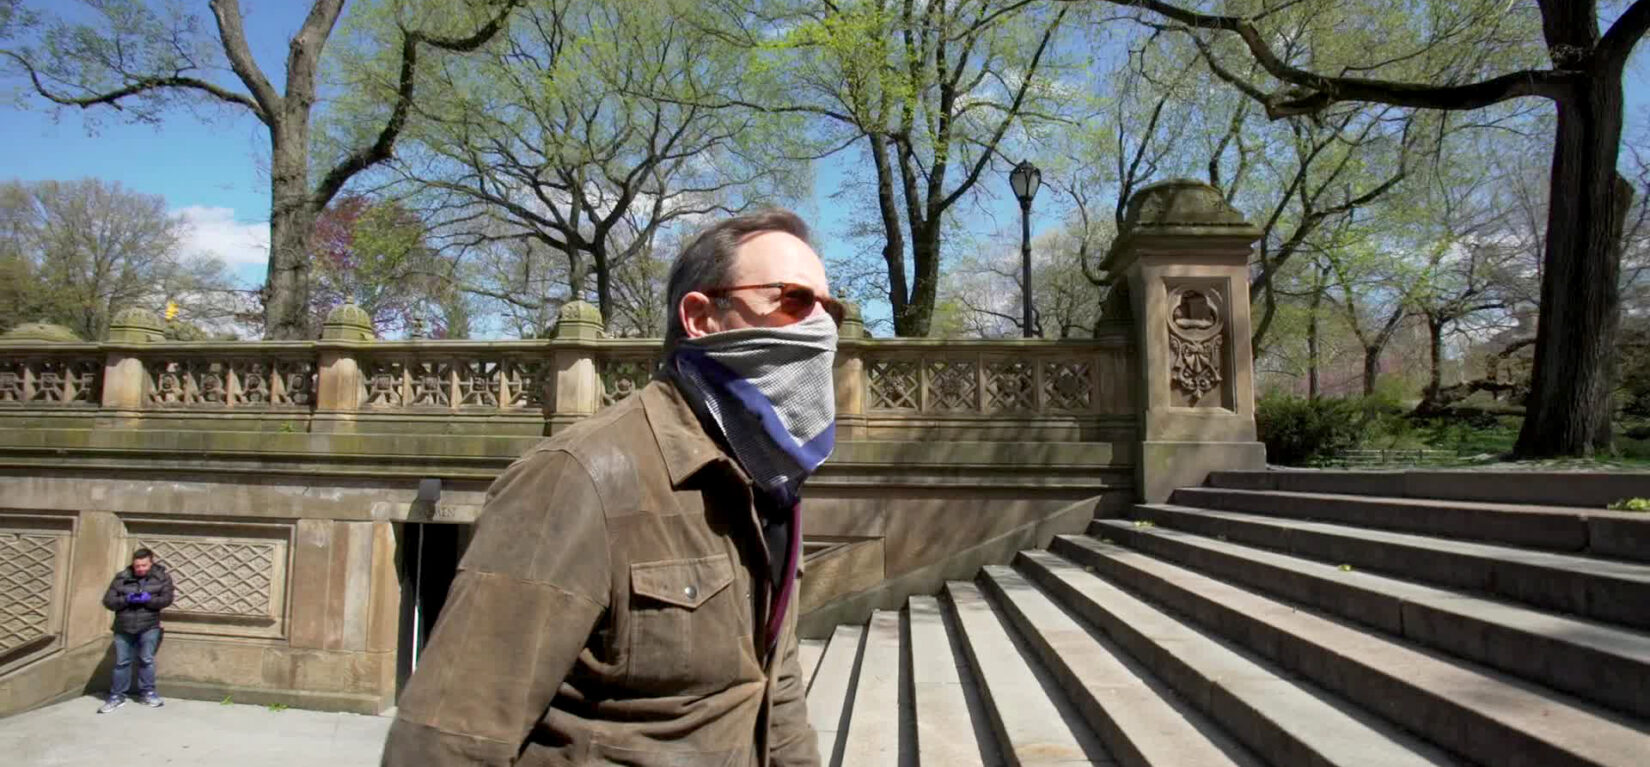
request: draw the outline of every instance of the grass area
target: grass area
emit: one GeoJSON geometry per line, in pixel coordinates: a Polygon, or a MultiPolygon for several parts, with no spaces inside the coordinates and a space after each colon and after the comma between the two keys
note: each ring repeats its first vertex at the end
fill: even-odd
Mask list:
{"type": "MultiPolygon", "coordinates": [[[[1513,461],[1510,456],[1521,425],[1521,418],[1516,416],[1491,416],[1470,420],[1444,419],[1413,420],[1398,414],[1383,414],[1373,418],[1357,449],[1389,452],[1371,463],[1367,454],[1360,455],[1362,464],[1387,468],[1414,466],[1536,471],[1650,471],[1650,438],[1635,439],[1627,435],[1636,426],[1635,434],[1643,435],[1643,424],[1616,424],[1615,455],[1580,458],[1513,461]],[[1427,451],[1407,454],[1403,451],[1427,451]]],[[[1321,465],[1347,465],[1346,460],[1325,461],[1321,465]]]]}

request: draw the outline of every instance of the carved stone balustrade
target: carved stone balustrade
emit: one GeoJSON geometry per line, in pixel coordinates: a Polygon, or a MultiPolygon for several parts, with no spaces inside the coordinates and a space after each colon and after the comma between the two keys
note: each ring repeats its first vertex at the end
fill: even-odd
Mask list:
{"type": "MultiPolygon", "coordinates": [[[[576,301],[565,306],[550,338],[509,341],[437,340],[385,341],[374,339],[367,316],[349,304],[331,312],[317,341],[164,342],[158,317],[138,308],[117,314],[108,343],[83,343],[32,330],[0,340],[0,406],[49,412],[70,408],[92,409],[126,427],[156,417],[185,418],[191,429],[247,428],[244,422],[205,415],[273,420],[281,430],[314,433],[401,431],[439,416],[449,432],[481,434],[496,428],[514,434],[548,434],[638,391],[655,375],[662,360],[658,339],[608,339],[594,306],[576,301]]],[[[841,331],[836,380],[841,440],[1089,441],[1126,439],[1133,427],[1133,345],[1125,325],[1108,326],[1096,340],[1023,340],[869,339],[854,308],[841,331]]]]}

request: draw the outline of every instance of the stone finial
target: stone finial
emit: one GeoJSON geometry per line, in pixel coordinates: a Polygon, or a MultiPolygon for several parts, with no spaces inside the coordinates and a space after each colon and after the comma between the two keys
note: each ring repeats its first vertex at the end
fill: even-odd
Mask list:
{"type": "Polygon", "coordinates": [[[111,320],[109,332],[109,341],[120,343],[150,343],[164,340],[165,332],[165,325],[156,313],[140,307],[128,307],[117,312],[111,320]]]}
{"type": "Polygon", "coordinates": [[[32,322],[18,325],[5,333],[1,338],[10,341],[77,342],[83,340],[70,329],[65,326],[46,322],[32,322]]]}
{"type": "Polygon", "coordinates": [[[1188,247],[1201,251],[1226,248],[1246,250],[1264,233],[1227,202],[1220,190],[1203,182],[1186,179],[1175,179],[1149,185],[1136,192],[1127,205],[1124,221],[1107,257],[1100,267],[1115,283],[1142,253],[1167,248],[1183,250],[1188,247]]]}
{"type": "Polygon", "coordinates": [[[336,307],[329,312],[323,323],[322,340],[372,341],[375,337],[372,319],[363,309],[351,302],[347,302],[336,307]]]}
{"type": "Polygon", "coordinates": [[[856,339],[866,337],[860,306],[854,302],[845,300],[841,302],[843,306],[843,317],[838,329],[838,337],[856,339]]]}
{"type": "Polygon", "coordinates": [[[1125,211],[1124,229],[1142,226],[1157,227],[1251,227],[1243,215],[1228,204],[1219,189],[1203,182],[1186,179],[1173,179],[1149,185],[1139,190],[1131,199],[1125,211]]]}
{"type": "Polygon", "coordinates": [[[602,337],[604,326],[603,318],[598,307],[582,300],[574,300],[563,304],[558,311],[558,319],[555,327],[550,334],[553,339],[593,339],[602,337]]]}

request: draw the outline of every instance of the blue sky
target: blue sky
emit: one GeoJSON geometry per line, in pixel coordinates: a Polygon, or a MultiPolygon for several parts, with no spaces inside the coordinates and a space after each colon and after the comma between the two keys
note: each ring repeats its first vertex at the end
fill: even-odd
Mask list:
{"type": "MultiPolygon", "coordinates": [[[[0,110],[0,132],[6,148],[0,177],[30,180],[96,177],[117,181],[135,191],[163,195],[171,209],[194,224],[187,248],[219,254],[248,286],[263,282],[268,209],[267,144],[263,126],[239,110],[219,109],[208,123],[182,112],[155,126],[125,124],[105,109],[91,134],[80,112],[65,111],[56,119],[34,99],[31,108],[0,110]]],[[[280,87],[286,43],[309,5],[291,0],[252,0],[244,4],[250,46],[267,75],[280,87]]],[[[848,257],[857,245],[845,238],[846,205],[828,198],[840,183],[846,156],[823,161],[816,169],[815,199],[800,206],[812,215],[823,254],[829,258],[848,257]]],[[[1627,79],[1628,116],[1634,130],[1650,111],[1650,45],[1640,44],[1627,79]]],[[[991,230],[1016,223],[1017,207],[1006,191],[1006,180],[984,180],[982,184],[1004,186],[981,209],[991,230]]]]}

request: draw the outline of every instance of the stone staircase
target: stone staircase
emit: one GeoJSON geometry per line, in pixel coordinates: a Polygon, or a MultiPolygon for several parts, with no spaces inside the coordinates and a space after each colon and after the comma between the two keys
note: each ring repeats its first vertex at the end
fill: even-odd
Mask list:
{"type": "Polygon", "coordinates": [[[1011,566],[989,566],[973,582],[951,581],[939,596],[912,597],[903,610],[876,612],[866,625],[839,625],[829,639],[802,643],[809,709],[826,766],[1102,764],[1194,767],[1205,765],[1482,765],[1489,767],[1572,765],[1650,766],[1650,514],[1438,498],[1399,497],[1391,483],[1321,471],[1309,492],[1282,490],[1262,473],[1215,474],[1206,487],[1178,490],[1167,504],[1135,506],[1129,519],[1096,519],[1086,535],[1059,536],[1047,550],[1022,551],[1011,566]]]}

